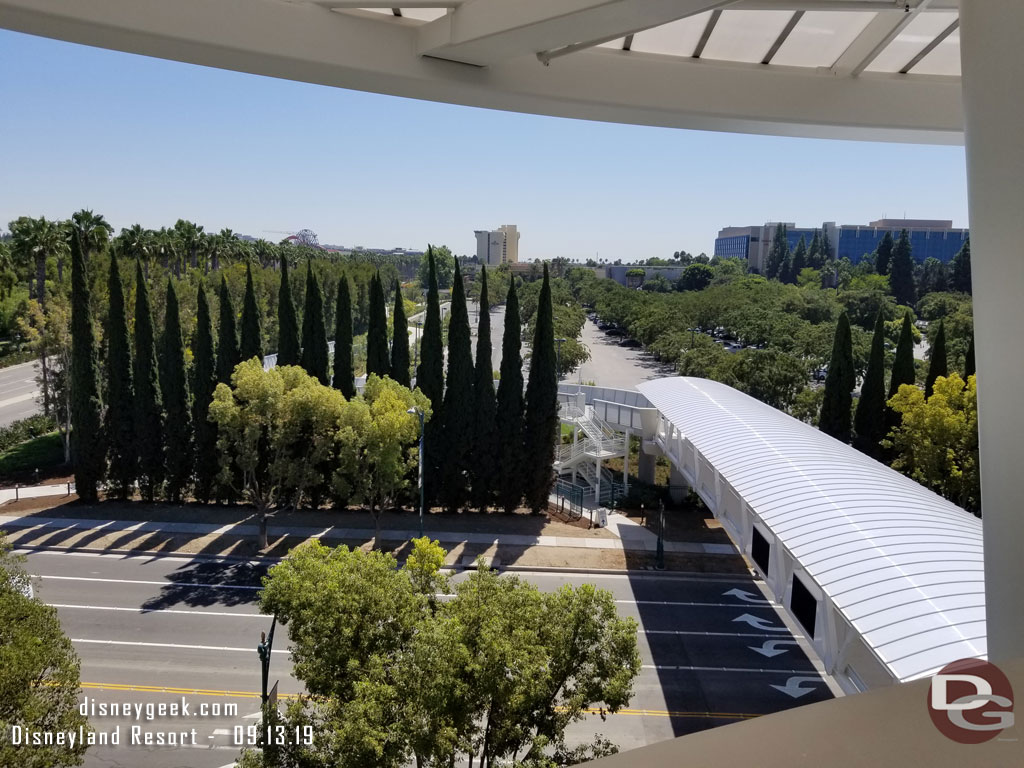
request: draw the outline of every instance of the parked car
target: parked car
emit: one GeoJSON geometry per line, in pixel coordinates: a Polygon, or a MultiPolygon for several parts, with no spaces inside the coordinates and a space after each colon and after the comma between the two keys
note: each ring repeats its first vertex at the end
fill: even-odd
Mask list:
{"type": "Polygon", "coordinates": [[[605,331],[607,336],[619,337],[627,335],[626,334],[625,330],[616,327],[612,327],[605,331]]]}
{"type": "Polygon", "coordinates": [[[629,338],[625,338],[618,344],[623,347],[634,348],[642,347],[643,346],[641,342],[635,339],[629,338]]]}
{"type": "Polygon", "coordinates": [[[615,327],[612,324],[604,322],[598,322],[598,330],[607,331],[615,327]]]}

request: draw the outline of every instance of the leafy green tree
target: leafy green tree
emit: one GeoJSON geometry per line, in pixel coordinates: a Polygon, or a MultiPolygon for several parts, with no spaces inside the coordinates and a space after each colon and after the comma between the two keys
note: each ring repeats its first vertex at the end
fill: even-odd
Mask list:
{"type": "Polygon", "coordinates": [[[356,394],[352,355],[352,339],[353,335],[351,303],[348,278],[344,276],[339,279],[335,317],[336,325],[332,383],[334,388],[342,392],[346,399],[352,399],[356,394]]]}
{"type": "Polygon", "coordinates": [[[164,431],[166,466],[166,494],[169,501],[176,504],[183,500],[190,482],[194,461],[192,438],[191,407],[188,386],[178,300],[173,282],[169,277],[167,285],[165,327],[160,364],[160,379],[166,418],[164,431]]]}
{"type": "Polygon", "coordinates": [[[879,275],[889,275],[893,255],[894,241],[891,232],[887,231],[876,248],[875,253],[875,269],[879,275]]]}
{"type": "MultiPolygon", "coordinates": [[[[815,228],[811,241],[807,248],[805,263],[801,269],[808,267],[814,269],[821,269],[825,261],[824,256],[821,251],[821,231],[815,228]]],[[[799,274],[800,270],[797,270],[795,274],[799,274]]]]}
{"type": "Polygon", "coordinates": [[[507,512],[513,512],[518,506],[523,495],[521,481],[524,459],[522,439],[523,431],[523,389],[520,312],[515,280],[511,280],[509,285],[506,303],[499,385],[497,395],[497,412],[496,423],[498,471],[496,475],[500,506],[507,512]]]}
{"type": "Polygon", "coordinates": [[[970,244],[969,238],[967,238],[959,252],[954,257],[951,262],[950,279],[950,286],[953,290],[968,294],[972,293],[971,261],[970,244]]]}
{"type": "Polygon", "coordinates": [[[419,419],[408,410],[420,408],[428,420],[431,416],[429,403],[420,391],[412,391],[388,378],[372,374],[368,377],[362,398],[351,400],[340,421],[338,464],[332,481],[336,496],[367,506],[375,522],[375,545],[379,545],[380,516],[410,485],[410,477],[419,460],[414,446],[419,436],[419,419]]]}
{"type": "Polygon", "coordinates": [[[374,374],[381,376],[390,375],[391,369],[389,357],[385,299],[382,282],[378,272],[371,280],[370,291],[369,325],[367,335],[367,375],[374,374]]]}
{"type": "Polygon", "coordinates": [[[948,287],[947,269],[945,264],[933,257],[928,257],[921,265],[917,282],[917,296],[924,297],[935,292],[945,292],[948,287]]]}
{"type": "MultiPolygon", "coordinates": [[[[887,401],[892,399],[898,392],[902,384],[912,385],[916,384],[916,371],[913,353],[914,344],[912,323],[909,311],[905,311],[897,344],[890,380],[887,401]]],[[[887,406],[886,435],[899,424],[899,413],[887,406]]]]}
{"type": "Polygon", "coordinates": [[[439,294],[432,248],[428,246],[426,258],[428,266],[427,300],[416,385],[431,403],[433,418],[426,428],[424,439],[424,474],[425,498],[428,504],[436,498],[439,479],[438,475],[441,452],[441,425],[443,416],[444,378],[444,353],[440,311],[439,294]]]}
{"type": "Polygon", "coordinates": [[[787,236],[787,232],[785,224],[777,224],[772,243],[769,252],[765,269],[765,277],[773,279],[779,279],[789,252],[787,236]]]}
{"type": "Polygon", "coordinates": [[[796,247],[787,257],[783,264],[780,280],[785,283],[796,284],[801,271],[807,266],[807,243],[802,235],[796,247]]]}
{"type": "Polygon", "coordinates": [[[680,291],[698,291],[702,290],[708,286],[714,278],[715,272],[713,268],[705,264],[698,263],[691,264],[684,269],[678,281],[677,286],[680,291]]]}
{"type": "Polygon", "coordinates": [[[159,491],[165,475],[163,450],[164,438],[164,418],[156,344],[147,284],[144,278],[141,261],[137,259],[136,266],[135,343],[134,374],[135,396],[134,420],[136,453],[138,457],[139,482],[142,499],[151,502],[159,491]]]}
{"type": "Polygon", "coordinates": [[[473,505],[484,512],[496,497],[498,466],[497,406],[493,378],[489,292],[486,266],[480,265],[480,284],[479,313],[473,389],[473,422],[471,462],[472,466],[471,487],[473,505]]]}
{"type": "Polygon", "coordinates": [[[103,477],[105,453],[101,419],[102,404],[100,398],[88,276],[82,246],[77,233],[70,235],[72,260],[71,365],[71,447],[77,494],[83,501],[92,503],[98,500],[97,484],[103,477]]]}
{"type": "Polygon", "coordinates": [[[554,443],[558,426],[557,381],[555,371],[555,354],[552,321],[551,293],[547,268],[545,264],[536,322],[525,400],[523,436],[523,454],[526,458],[522,481],[527,505],[537,514],[546,504],[553,479],[554,443]]]}
{"type": "Polygon", "coordinates": [[[473,443],[474,414],[466,405],[474,402],[474,376],[470,327],[460,268],[456,263],[453,286],[448,337],[448,362],[445,391],[442,410],[441,500],[450,511],[455,511],[466,504],[473,443]]]}
{"type": "Polygon", "coordinates": [[[925,399],[930,398],[932,394],[934,383],[938,377],[947,377],[948,371],[944,323],[940,319],[938,330],[929,351],[929,366],[925,382],[925,399]]]}
{"type": "Polygon", "coordinates": [[[907,230],[903,229],[893,249],[892,260],[890,268],[890,284],[893,295],[897,303],[908,306],[912,306],[916,299],[916,291],[914,277],[914,264],[909,237],[907,230]]]}
{"type": "Polygon", "coordinates": [[[106,390],[106,409],[104,427],[108,440],[108,481],[116,497],[123,500],[128,497],[136,478],[136,468],[135,437],[133,419],[134,396],[131,351],[123,287],[120,276],[117,255],[112,252],[108,277],[109,306],[107,319],[106,390]]]}
{"type": "Polygon", "coordinates": [[[455,271],[456,259],[447,246],[428,246],[428,251],[421,261],[418,272],[418,279],[421,286],[429,286],[430,276],[429,256],[432,254],[434,258],[436,281],[440,289],[448,289],[453,287],[453,278],[455,271]]]}
{"type": "Polygon", "coordinates": [[[405,387],[410,387],[409,329],[404,306],[405,301],[401,289],[401,284],[396,282],[394,308],[392,319],[392,339],[390,373],[391,378],[405,387]]]}
{"type": "Polygon", "coordinates": [[[262,362],[264,355],[261,314],[256,295],[252,272],[251,262],[247,265],[246,276],[246,283],[241,322],[241,335],[239,349],[240,359],[244,361],[255,357],[262,362]]]}
{"type": "Polygon", "coordinates": [[[217,382],[212,320],[204,285],[201,281],[198,288],[197,324],[193,344],[193,363],[191,371],[192,411],[192,422],[194,426],[195,452],[195,495],[198,500],[206,502],[211,498],[217,470],[216,426],[209,420],[209,408],[217,382]]]}
{"type": "Polygon", "coordinates": [[[217,361],[217,382],[229,384],[235,367],[241,360],[236,324],[236,317],[225,275],[222,271],[219,295],[219,331],[217,347],[218,352],[217,361]]]}
{"type": "Polygon", "coordinates": [[[893,467],[975,514],[980,511],[980,483],[978,451],[976,381],[972,376],[966,385],[956,372],[947,377],[940,377],[935,380],[933,394],[929,397],[918,387],[903,384],[888,404],[902,417],[900,423],[885,444],[895,452],[893,467]]]}
{"type": "Polygon", "coordinates": [[[811,265],[816,268],[824,269],[829,262],[833,261],[832,244],[826,228],[821,231],[820,248],[819,246],[820,260],[816,263],[811,265]]]}
{"type": "Polygon", "coordinates": [[[267,549],[267,518],[276,512],[296,509],[310,492],[328,482],[321,469],[336,462],[339,423],[348,415],[348,405],[340,391],[322,385],[298,366],[275,367],[265,372],[259,360],[251,358],[239,364],[232,378],[232,387],[218,383],[210,409],[210,416],[218,426],[219,482],[245,498],[255,508],[259,522],[260,548],[267,549]]]}
{"type": "Polygon", "coordinates": [[[881,309],[877,314],[870,355],[854,417],[855,447],[870,456],[879,457],[880,442],[886,435],[885,360],[885,321],[881,309]]]}
{"type": "Polygon", "coordinates": [[[845,312],[840,315],[835,334],[831,359],[825,381],[825,390],[819,422],[819,429],[828,434],[844,442],[849,442],[851,426],[852,392],[855,385],[855,373],[853,365],[851,330],[848,317],[845,312]]]}
{"type": "Polygon", "coordinates": [[[307,263],[307,272],[302,337],[302,366],[310,375],[314,376],[325,386],[330,384],[329,361],[329,353],[326,333],[322,293],[311,260],[307,263]]]}
{"type": "MultiPolygon", "coordinates": [[[[295,306],[289,279],[289,258],[285,256],[281,257],[280,282],[278,301],[278,336],[277,365],[299,365],[302,359],[302,351],[300,347],[299,330],[295,306]]],[[[307,306],[310,301],[307,297],[307,306]]]]}
{"type": "Polygon", "coordinates": [[[0,535],[0,731],[5,735],[0,741],[0,765],[24,768],[56,768],[81,765],[87,747],[82,742],[38,745],[12,744],[11,729],[18,726],[29,733],[52,733],[90,731],[87,719],[79,713],[80,662],[69,638],[63,633],[56,609],[26,595],[25,587],[31,582],[24,568],[24,559],[12,554],[10,544],[0,535]]]}

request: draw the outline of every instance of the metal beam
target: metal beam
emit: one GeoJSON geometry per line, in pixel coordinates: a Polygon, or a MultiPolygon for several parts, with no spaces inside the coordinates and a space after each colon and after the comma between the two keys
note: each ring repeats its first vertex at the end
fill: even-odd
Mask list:
{"type": "Polygon", "coordinates": [[[541,54],[544,61],[569,52],[573,52],[707,11],[731,5],[735,0],[563,0],[556,4],[548,0],[470,0],[447,15],[421,27],[418,51],[422,55],[481,66],[488,66],[517,57],[541,54]]]}
{"type": "Polygon", "coordinates": [[[831,71],[840,76],[859,76],[871,63],[906,27],[916,16],[916,14],[932,5],[933,0],[921,0],[916,5],[910,4],[901,9],[881,12],[874,18],[833,65],[831,71]]]}
{"type": "Polygon", "coordinates": [[[771,63],[771,61],[804,15],[805,11],[797,11],[790,19],[769,50],[766,54],[761,63],[766,65],[771,63]]]}
{"type": "Polygon", "coordinates": [[[339,14],[305,3],[285,3],[272,0],[178,0],[172,4],[161,0],[0,0],[0,27],[83,44],[265,76],[462,105],[582,119],[681,128],[808,137],[962,144],[962,96],[959,78],[865,75],[859,78],[834,78],[828,70],[707,61],[594,48],[562,59],[557,66],[541,67],[531,55],[481,69],[425,58],[416,54],[417,27],[384,14],[339,14]]]}
{"type": "Polygon", "coordinates": [[[721,16],[721,10],[715,10],[711,14],[698,42],[692,54],[692,58],[696,59],[700,59],[704,49],[709,41],[712,34],[721,16]]]}
{"type": "Polygon", "coordinates": [[[959,19],[957,19],[945,29],[929,43],[900,70],[900,74],[907,74],[931,52],[954,32],[959,28],[959,19]]]}

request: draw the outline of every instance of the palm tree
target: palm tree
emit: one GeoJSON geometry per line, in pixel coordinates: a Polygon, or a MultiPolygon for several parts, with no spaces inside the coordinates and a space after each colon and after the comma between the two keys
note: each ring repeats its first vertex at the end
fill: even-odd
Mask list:
{"type": "Polygon", "coordinates": [[[218,233],[217,238],[218,249],[214,252],[212,269],[217,271],[220,267],[220,256],[227,256],[229,260],[236,254],[240,242],[236,234],[230,228],[224,228],[218,233]]]}
{"type": "Polygon", "coordinates": [[[45,313],[46,306],[46,262],[51,256],[61,258],[68,252],[68,244],[65,231],[59,222],[48,220],[44,217],[36,219],[22,216],[8,224],[12,236],[12,253],[16,263],[35,268],[35,297],[45,313]]]}
{"type": "MultiPolygon", "coordinates": [[[[102,252],[109,243],[113,228],[101,214],[95,214],[92,210],[82,209],[72,215],[71,219],[68,223],[70,230],[78,235],[84,256],[87,264],[91,256],[102,252]]],[[[62,257],[58,256],[58,281],[62,279],[62,257]]]]}
{"type": "Polygon", "coordinates": [[[149,263],[156,249],[155,234],[152,230],[146,229],[137,223],[128,228],[122,228],[120,233],[116,239],[116,247],[120,254],[133,260],[137,259],[145,266],[147,279],[149,270],[149,263]]]}
{"type": "MultiPolygon", "coordinates": [[[[173,228],[175,238],[177,239],[181,254],[188,257],[188,266],[194,269],[198,267],[198,255],[202,247],[205,236],[204,227],[183,219],[178,219],[173,228]]],[[[180,277],[180,273],[176,270],[176,276],[180,277]]]]}
{"type": "Polygon", "coordinates": [[[258,239],[253,244],[253,252],[262,267],[266,267],[277,264],[278,260],[278,247],[264,239],[258,239]]]}
{"type": "Polygon", "coordinates": [[[176,277],[180,278],[181,266],[178,250],[179,242],[173,229],[161,228],[155,235],[154,251],[159,255],[161,265],[165,271],[173,271],[176,277]]]}

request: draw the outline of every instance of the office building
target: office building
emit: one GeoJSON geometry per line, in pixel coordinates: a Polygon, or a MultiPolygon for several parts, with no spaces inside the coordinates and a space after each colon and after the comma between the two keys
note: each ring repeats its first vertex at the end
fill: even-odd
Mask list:
{"type": "Polygon", "coordinates": [[[492,231],[475,231],[478,261],[489,266],[496,266],[503,263],[518,264],[518,244],[520,235],[516,225],[503,225],[492,231]]]}
{"type": "MultiPolygon", "coordinates": [[[[880,219],[865,225],[853,224],[838,225],[834,222],[825,222],[818,228],[798,227],[792,222],[781,222],[786,228],[789,248],[794,249],[802,236],[809,245],[816,231],[827,234],[831,249],[830,257],[839,259],[846,258],[855,264],[866,254],[873,253],[887,232],[897,239],[903,229],[907,229],[915,261],[920,262],[932,257],[948,263],[962,247],[969,234],[969,229],[953,228],[951,220],[903,219],[880,219]]],[[[715,242],[714,256],[745,258],[751,270],[763,273],[778,222],[768,222],[761,226],[739,227],[727,227],[720,230],[715,242]]]]}

